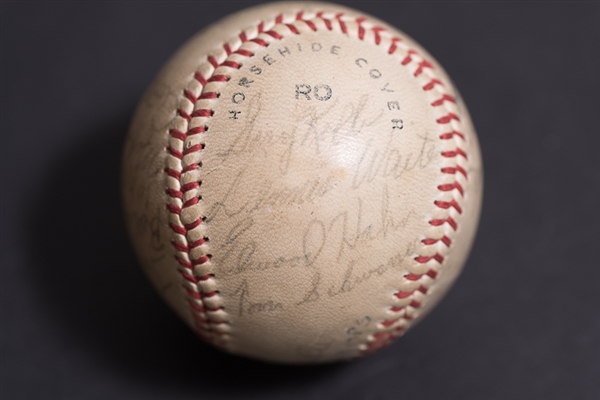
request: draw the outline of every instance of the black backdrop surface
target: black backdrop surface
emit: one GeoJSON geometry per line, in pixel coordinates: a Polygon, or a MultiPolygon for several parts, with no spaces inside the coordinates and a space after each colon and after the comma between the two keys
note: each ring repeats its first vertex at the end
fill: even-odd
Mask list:
{"type": "Polygon", "coordinates": [[[485,164],[485,198],[479,234],[465,271],[440,307],[388,350],[352,363],[307,367],[274,366],[223,354],[204,346],[161,302],[137,265],[123,227],[118,184],[121,147],[135,103],[158,69],[182,42],[211,22],[253,3],[220,3],[171,2],[132,3],[18,2],[1,4],[1,120],[1,307],[1,398],[6,399],[402,399],[599,399],[600,393],[600,165],[599,161],[600,11],[599,3],[422,3],[358,2],[347,4],[391,23],[416,39],[436,57],[454,79],[470,109],[479,135],[485,164]]]}

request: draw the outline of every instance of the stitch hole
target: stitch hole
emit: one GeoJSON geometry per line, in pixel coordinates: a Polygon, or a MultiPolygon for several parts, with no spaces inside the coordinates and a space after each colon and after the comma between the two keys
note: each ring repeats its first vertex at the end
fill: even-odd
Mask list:
{"type": "Polygon", "coordinates": [[[201,148],[202,150],[205,149],[205,143],[200,143],[201,148]]]}

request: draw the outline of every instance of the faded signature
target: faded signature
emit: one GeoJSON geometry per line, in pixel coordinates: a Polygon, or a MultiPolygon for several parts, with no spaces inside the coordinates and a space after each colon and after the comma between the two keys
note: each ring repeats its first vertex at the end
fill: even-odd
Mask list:
{"type": "Polygon", "coordinates": [[[253,216],[247,216],[236,223],[224,237],[224,250],[220,258],[220,274],[224,276],[241,274],[252,271],[261,271],[284,268],[305,268],[316,267],[324,248],[328,246],[333,248],[338,262],[345,257],[352,257],[352,252],[369,242],[387,238],[388,234],[395,232],[404,228],[413,214],[408,211],[400,217],[390,211],[390,201],[387,186],[384,186],[382,193],[378,196],[381,200],[380,204],[379,219],[372,221],[366,221],[362,198],[356,198],[356,208],[351,211],[346,210],[342,211],[328,220],[313,219],[308,221],[306,226],[300,234],[301,240],[297,252],[270,259],[262,257],[255,257],[259,248],[260,244],[250,232],[255,224],[253,216]],[[349,222],[356,217],[356,223],[349,222]]]}

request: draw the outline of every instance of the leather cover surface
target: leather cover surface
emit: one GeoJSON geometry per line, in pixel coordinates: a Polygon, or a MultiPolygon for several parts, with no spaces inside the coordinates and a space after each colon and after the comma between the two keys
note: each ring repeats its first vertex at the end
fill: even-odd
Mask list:
{"type": "Polygon", "coordinates": [[[144,95],[133,120],[123,158],[123,193],[129,233],[143,268],[162,297],[200,337],[227,351],[276,362],[311,363],[354,358],[388,345],[433,308],[453,283],[466,260],[476,229],[481,200],[482,168],[476,135],[465,105],[440,65],[416,42],[391,26],[345,7],[323,3],[280,3],[253,8],[228,17],[196,35],[173,56],[144,95]]]}

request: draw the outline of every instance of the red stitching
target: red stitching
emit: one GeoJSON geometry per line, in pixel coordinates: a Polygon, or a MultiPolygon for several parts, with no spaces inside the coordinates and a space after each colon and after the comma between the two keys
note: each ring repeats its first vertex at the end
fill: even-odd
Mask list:
{"type": "Polygon", "coordinates": [[[460,121],[459,117],[456,114],[452,113],[448,113],[447,115],[439,118],[435,121],[439,124],[445,124],[449,123],[453,120],[460,121]]]}
{"type": "Polygon", "coordinates": [[[198,219],[193,222],[188,224],[184,224],[185,229],[188,230],[188,231],[193,229],[200,225],[202,223],[202,219],[198,219]]]}
{"type": "Polygon", "coordinates": [[[402,65],[406,65],[410,63],[412,60],[412,55],[418,54],[417,53],[415,50],[409,49],[406,56],[405,57],[401,62],[402,65]]]}
{"type": "Polygon", "coordinates": [[[451,191],[455,189],[459,191],[461,195],[465,195],[461,184],[456,181],[450,184],[443,184],[438,186],[438,189],[443,192],[451,191]]]}
{"type": "MultiPolygon", "coordinates": [[[[298,29],[292,24],[286,24],[286,25],[291,32],[296,35],[300,33],[298,29]]],[[[278,38],[279,39],[282,37],[278,38]]]]}
{"type": "Polygon", "coordinates": [[[412,295],[414,292],[415,291],[403,292],[402,291],[400,292],[395,293],[395,296],[399,298],[399,299],[403,299],[408,297],[412,295]]]}
{"type": "Polygon", "coordinates": [[[236,62],[232,61],[228,61],[226,60],[220,65],[222,66],[226,66],[235,69],[240,69],[242,65],[236,62]]]}
{"type": "Polygon", "coordinates": [[[255,38],[251,40],[251,41],[263,47],[267,47],[268,45],[268,43],[264,40],[259,38],[255,38]]]}
{"type": "Polygon", "coordinates": [[[216,99],[218,96],[219,95],[215,92],[205,92],[201,94],[200,99],[216,99]]]}
{"type": "Polygon", "coordinates": [[[238,49],[240,50],[235,51],[235,53],[246,57],[250,57],[254,55],[251,51],[243,49],[238,49]]]}
{"type": "Polygon", "coordinates": [[[191,270],[193,269],[193,267],[191,263],[189,262],[188,261],[176,256],[176,259],[179,263],[181,265],[185,268],[191,270]]]}
{"type": "Polygon", "coordinates": [[[331,22],[332,21],[323,17],[323,12],[318,12],[316,16],[319,18],[321,18],[325,24],[326,28],[330,31],[334,28],[333,27],[331,22]]]}
{"type": "MultiPolygon", "coordinates": [[[[270,30],[266,32],[265,33],[278,40],[282,39],[282,37],[278,32],[271,30],[270,30]]],[[[296,28],[292,25],[296,32],[298,32],[296,28]]],[[[288,27],[291,25],[287,25],[288,27]]],[[[294,32],[293,29],[292,32],[294,32]]],[[[290,29],[291,31],[291,28],[290,29]]]]}
{"type": "Polygon", "coordinates": [[[199,183],[197,182],[191,182],[181,186],[181,190],[182,192],[186,192],[190,190],[195,189],[199,187],[199,183]]]}
{"type": "Polygon", "coordinates": [[[168,173],[166,174],[178,180],[180,179],[181,174],[180,172],[170,168],[165,168],[165,172],[168,173]]]}
{"type": "Polygon", "coordinates": [[[195,145],[194,145],[186,149],[182,152],[183,156],[194,152],[199,151],[202,149],[202,146],[199,144],[195,145]]]}
{"type": "Polygon", "coordinates": [[[425,60],[419,62],[417,70],[413,73],[415,77],[420,75],[425,69],[433,69],[434,67],[431,63],[425,60]]]}
{"type": "Polygon", "coordinates": [[[183,197],[183,193],[180,191],[174,189],[170,189],[170,188],[166,190],[166,192],[169,196],[173,198],[177,198],[182,199],[183,197]]]}
{"type": "MultiPolygon", "coordinates": [[[[213,110],[205,109],[199,109],[194,111],[190,114],[192,118],[197,117],[209,117],[213,115],[214,111],[213,110]]],[[[188,135],[195,133],[200,133],[204,132],[204,127],[195,127],[197,128],[192,128],[196,130],[195,132],[191,132],[192,130],[188,131],[188,135]]]]}
{"type": "Polygon", "coordinates": [[[460,215],[462,213],[462,209],[455,199],[453,199],[449,202],[438,200],[434,201],[434,204],[440,208],[444,209],[455,208],[460,215]]]}
{"type": "MultiPolygon", "coordinates": [[[[198,277],[193,272],[195,266],[201,266],[209,263],[211,256],[207,254],[191,259],[190,250],[206,244],[209,238],[198,239],[192,242],[187,237],[189,231],[194,229],[204,222],[204,218],[199,218],[194,221],[184,224],[168,223],[173,232],[186,238],[187,244],[172,240],[174,249],[180,253],[187,254],[185,258],[178,256],[174,257],[183,268],[179,270],[184,281],[195,284],[215,278],[209,273],[198,277]]],[[[188,300],[198,336],[218,346],[223,345],[210,340],[211,335],[223,337],[226,333],[212,329],[211,326],[227,324],[227,321],[211,319],[208,313],[219,311],[223,307],[215,306],[208,307],[202,300],[218,295],[218,291],[204,292],[184,286],[185,290],[193,300],[188,300]]],[[[398,318],[388,319],[380,322],[381,326],[391,329],[391,331],[375,331],[365,345],[369,351],[387,346],[408,328],[398,321],[411,321],[415,315],[405,306],[396,305],[389,308],[391,313],[400,314],[398,318]]],[[[241,63],[227,59],[219,63],[215,55],[209,55],[206,60],[215,70],[208,78],[198,71],[194,75],[194,79],[203,85],[199,97],[189,90],[185,89],[182,95],[194,105],[200,100],[212,100],[220,97],[217,91],[203,92],[209,82],[225,83],[231,78],[226,74],[213,74],[218,67],[241,68],[241,63]]],[[[182,174],[200,168],[201,162],[192,162],[186,166],[182,166],[181,171],[171,168],[165,168],[166,175],[180,182],[180,188],[166,188],[166,195],[175,202],[182,201],[186,192],[200,188],[200,181],[181,184],[182,174]]],[[[439,272],[431,268],[423,274],[408,273],[403,277],[408,281],[423,282],[415,291],[399,291],[393,294],[398,299],[410,299],[408,306],[415,310],[421,307],[422,303],[414,298],[415,293],[426,295],[429,290],[422,280],[426,277],[433,280],[437,278],[439,272]]],[[[434,69],[434,65],[423,57],[416,51],[405,46],[406,53],[400,64],[407,66],[412,63],[417,67],[412,74],[416,77],[422,75],[428,69],[434,69]]],[[[357,17],[353,19],[357,26],[357,38],[363,41],[368,29],[373,33],[375,46],[383,43],[382,38],[383,27],[363,27],[366,17],[357,17]]],[[[190,136],[205,133],[209,128],[205,126],[198,126],[183,132],[174,128],[168,132],[171,137],[184,143],[190,136]]],[[[333,19],[325,18],[323,11],[316,13],[316,17],[322,20],[327,30],[333,30],[332,21],[337,21],[343,34],[348,34],[348,29],[343,13],[336,14],[333,19]]],[[[205,147],[202,143],[195,143],[181,151],[169,146],[166,153],[182,161],[185,156],[199,152],[205,147]]],[[[199,204],[201,196],[195,195],[181,203],[168,203],[167,207],[170,213],[180,215],[184,209],[199,204]]],[[[188,123],[195,117],[212,117],[215,112],[207,107],[189,112],[179,108],[176,113],[188,123]]],[[[463,213],[458,199],[452,198],[447,200],[434,200],[434,204],[437,208],[445,210],[453,209],[459,214],[463,213]]],[[[416,255],[413,260],[420,265],[434,261],[441,265],[444,261],[444,256],[437,251],[432,255],[416,255]]],[[[433,107],[443,107],[449,104],[456,104],[456,99],[449,94],[443,92],[429,104],[433,107]]],[[[450,248],[452,241],[447,235],[437,238],[426,238],[420,241],[426,246],[443,245],[450,248]]],[[[460,182],[456,180],[452,183],[439,184],[437,188],[442,193],[457,191],[462,195],[464,190],[460,182]]],[[[257,26],[257,35],[264,34],[276,40],[281,40],[284,36],[273,28],[265,32],[265,23],[261,20],[257,26]]],[[[241,48],[233,49],[227,42],[222,45],[227,57],[234,54],[246,57],[254,56],[253,52],[241,48]]],[[[451,216],[429,220],[431,226],[442,226],[446,224],[456,231],[458,227],[456,222],[451,216]]],[[[249,41],[266,48],[270,43],[259,37],[249,38],[246,31],[241,31],[238,36],[242,44],[249,41]]],[[[441,168],[441,173],[455,175],[459,174],[467,179],[467,170],[458,164],[441,168]]],[[[439,140],[465,140],[465,135],[456,129],[440,134],[439,140]]],[[[297,35],[301,32],[294,23],[284,23],[284,15],[280,14],[275,17],[275,25],[285,25],[291,34],[297,35]]],[[[441,152],[441,156],[447,158],[467,158],[466,152],[457,145],[455,149],[441,152]]],[[[429,91],[444,87],[443,82],[435,77],[428,77],[429,81],[422,86],[422,90],[429,91]]],[[[437,118],[436,122],[441,125],[450,124],[454,121],[460,122],[459,116],[449,110],[446,115],[437,118]]],[[[304,17],[304,11],[299,11],[295,16],[295,21],[303,21],[311,31],[317,31],[318,27],[313,21],[304,17]]],[[[388,54],[395,53],[403,39],[399,37],[390,37],[388,54]]]]}
{"type": "Polygon", "coordinates": [[[205,86],[207,83],[206,79],[203,76],[200,72],[196,72],[194,76],[195,79],[203,86],[205,86]]]}
{"type": "Polygon", "coordinates": [[[170,154],[176,158],[181,159],[183,158],[183,154],[177,150],[173,149],[174,148],[169,147],[168,150],[170,154]]]}
{"type": "Polygon", "coordinates": [[[389,342],[379,341],[377,342],[371,342],[367,344],[367,347],[371,350],[379,350],[390,345],[391,343],[389,342]]]}
{"type": "Polygon", "coordinates": [[[447,94],[443,94],[441,98],[431,103],[432,106],[441,106],[446,101],[457,104],[454,98],[454,97],[447,94]]]}
{"type": "Polygon", "coordinates": [[[451,243],[451,239],[444,235],[443,237],[439,239],[427,238],[422,240],[422,244],[423,243],[426,245],[432,245],[441,241],[443,243],[448,247],[450,247],[451,243]]]}
{"type": "MultiPolygon", "coordinates": [[[[194,170],[199,168],[199,164],[193,163],[186,167],[180,172],[184,173],[189,172],[189,171],[194,170]]],[[[201,182],[197,182],[200,184],[201,184],[201,182]]]]}
{"type": "Polygon", "coordinates": [[[197,102],[197,98],[191,91],[187,90],[185,90],[184,93],[185,97],[189,99],[187,100],[190,100],[190,102],[195,103],[197,102]]]}
{"type": "Polygon", "coordinates": [[[409,307],[410,306],[414,308],[418,308],[421,307],[421,303],[414,300],[413,300],[409,303],[409,307]]]}
{"type": "Polygon", "coordinates": [[[365,30],[361,23],[367,19],[364,17],[359,17],[358,19],[357,17],[355,21],[358,25],[358,36],[359,40],[364,40],[365,30]]]}
{"type": "Polygon", "coordinates": [[[175,248],[179,251],[184,252],[189,252],[189,247],[185,245],[175,241],[173,241],[173,244],[175,248]]]}
{"type": "Polygon", "coordinates": [[[464,134],[463,134],[460,132],[453,130],[453,131],[440,135],[440,139],[444,140],[453,139],[455,135],[459,137],[464,140],[466,140],[464,134]]]}
{"type": "Polygon", "coordinates": [[[167,204],[167,208],[171,213],[178,214],[178,215],[181,214],[181,208],[176,206],[172,204],[167,204]]]}
{"type": "Polygon", "coordinates": [[[191,275],[186,272],[185,270],[181,270],[180,272],[185,279],[193,283],[197,283],[198,281],[198,279],[197,279],[191,275]]]}
{"type": "Polygon", "coordinates": [[[209,261],[209,257],[207,256],[203,256],[195,260],[192,260],[192,265],[201,265],[206,263],[209,261]]]}
{"type": "Polygon", "coordinates": [[[213,291],[211,292],[203,293],[204,298],[205,297],[209,297],[208,298],[216,296],[218,293],[217,291],[213,291]]]}
{"type": "Polygon", "coordinates": [[[207,242],[207,240],[206,238],[202,238],[189,244],[189,248],[192,249],[200,246],[207,242]]]}
{"type": "Polygon", "coordinates": [[[306,20],[304,21],[311,30],[316,32],[317,31],[317,27],[316,26],[313,22],[309,20],[306,20]]]}
{"type": "MultiPolygon", "coordinates": [[[[193,289],[185,288],[184,286],[184,288],[187,292],[189,296],[195,299],[202,300],[202,295],[198,292],[191,290],[193,289]]],[[[193,316],[196,314],[192,314],[193,316]]]]}
{"type": "Polygon", "coordinates": [[[213,297],[219,293],[216,291],[207,292],[195,291],[192,289],[188,288],[184,286],[184,288],[193,298],[202,300],[201,299],[213,297]]]}
{"type": "Polygon", "coordinates": [[[385,31],[385,28],[381,27],[372,27],[371,30],[373,31],[374,35],[374,40],[376,45],[378,45],[381,43],[381,39],[380,32],[385,31]]]}
{"type": "Polygon", "coordinates": [[[347,34],[347,27],[344,21],[341,19],[343,15],[343,13],[339,13],[335,15],[335,18],[338,22],[340,26],[340,28],[344,34],[347,34]]]}
{"type": "Polygon", "coordinates": [[[440,226],[444,224],[444,223],[448,223],[456,232],[457,228],[457,224],[452,217],[448,217],[445,219],[434,219],[428,222],[433,226],[440,226]]]}
{"type": "Polygon", "coordinates": [[[446,151],[441,153],[443,157],[448,157],[450,158],[459,156],[459,155],[467,159],[467,155],[465,151],[460,148],[456,148],[455,150],[451,151],[446,151]]]}
{"type": "Polygon", "coordinates": [[[194,197],[190,199],[183,203],[182,208],[185,208],[190,207],[197,204],[199,201],[199,197],[194,197]]]}
{"type": "MultiPolygon", "coordinates": [[[[418,256],[414,258],[415,261],[422,264],[426,263],[433,259],[434,260],[441,264],[443,263],[444,259],[444,257],[438,253],[434,254],[436,255],[430,256],[418,256]]],[[[421,277],[420,275],[419,278],[421,277]]]]}
{"type": "MultiPolygon", "coordinates": [[[[209,129],[205,126],[199,126],[190,129],[186,132],[186,136],[189,137],[189,136],[205,132],[209,129]]],[[[192,116],[193,117],[204,116],[209,117],[213,115],[215,113],[211,110],[200,109],[195,111],[191,114],[192,116]]]]}
{"type": "Polygon", "coordinates": [[[171,129],[169,132],[171,136],[182,141],[185,140],[186,134],[176,129],[171,129]]]}
{"type": "Polygon", "coordinates": [[[397,42],[403,41],[402,40],[402,39],[397,37],[393,37],[392,40],[392,42],[388,50],[388,54],[390,54],[394,53],[397,48],[397,42]]]}
{"type": "Polygon", "coordinates": [[[210,55],[208,58],[209,63],[216,69],[219,65],[219,64],[215,56],[210,55]]]}
{"type": "Polygon", "coordinates": [[[438,274],[436,270],[431,269],[425,274],[428,276],[433,279],[436,279],[438,274]]]}
{"type": "Polygon", "coordinates": [[[215,275],[211,274],[208,274],[201,276],[196,279],[199,281],[205,281],[213,277],[215,275]]]}
{"type": "Polygon", "coordinates": [[[390,337],[391,335],[392,334],[385,332],[381,332],[383,333],[377,333],[373,334],[373,337],[380,339],[386,339],[390,337]]]}
{"type": "Polygon", "coordinates": [[[423,90],[428,91],[433,89],[436,85],[440,85],[443,86],[443,84],[440,80],[433,78],[431,81],[424,86],[423,85],[423,90]]]}
{"type": "Polygon", "coordinates": [[[185,119],[188,123],[191,119],[191,116],[186,112],[184,110],[178,109],[177,111],[178,115],[185,119]]]}
{"type": "Polygon", "coordinates": [[[221,74],[222,75],[215,75],[208,79],[208,82],[225,82],[229,80],[229,77],[221,74]]]}

